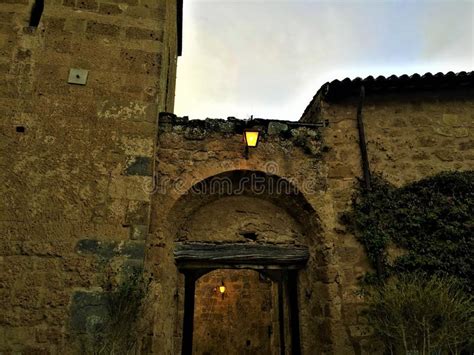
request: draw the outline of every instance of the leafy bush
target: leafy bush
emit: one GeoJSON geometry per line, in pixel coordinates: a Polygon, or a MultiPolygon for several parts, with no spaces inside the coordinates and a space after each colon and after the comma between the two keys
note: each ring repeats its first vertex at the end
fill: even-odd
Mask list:
{"type": "Polygon", "coordinates": [[[365,315],[377,334],[381,336],[391,354],[400,353],[404,354],[416,353],[421,355],[439,353],[459,354],[461,349],[471,343],[474,332],[474,304],[472,296],[468,296],[461,289],[458,282],[454,279],[449,277],[437,277],[427,278],[425,274],[413,273],[390,279],[385,283],[365,287],[365,296],[368,307],[365,315]]]}

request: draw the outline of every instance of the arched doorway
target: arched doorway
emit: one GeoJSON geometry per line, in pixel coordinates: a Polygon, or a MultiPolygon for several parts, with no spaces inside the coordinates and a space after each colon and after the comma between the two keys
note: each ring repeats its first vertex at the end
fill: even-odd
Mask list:
{"type": "Polygon", "coordinates": [[[320,265],[325,262],[316,252],[321,229],[317,215],[312,207],[291,182],[278,176],[256,171],[234,170],[207,178],[194,185],[174,201],[162,199],[160,203],[173,205],[155,230],[156,239],[152,242],[149,261],[154,274],[157,293],[161,303],[157,303],[159,321],[155,323],[154,334],[170,334],[169,329],[173,329],[173,337],[163,337],[155,338],[158,344],[163,344],[167,347],[173,342],[174,353],[191,354],[194,315],[195,297],[196,283],[200,277],[214,270],[230,269],[235,270],[248,269],[260,272],[274,282],[276,291],[275,306],[278,310],[278,326],[273,330],[279,337],[278,341],[280,354],[298,354],[300,345],[306,349],[314,348],[317,324],[309,322],[310,317],[321,308],[311,300],[313,290],[321,290],[325,287],[310,276],[316,270],[321,274],[320,265]]]}

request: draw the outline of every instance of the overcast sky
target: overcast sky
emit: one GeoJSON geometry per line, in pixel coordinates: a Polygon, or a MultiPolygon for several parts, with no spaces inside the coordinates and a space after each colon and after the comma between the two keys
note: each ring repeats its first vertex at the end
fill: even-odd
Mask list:
{"type": "Polygon", "coordinates": [[[474,70],[474,1],[449,0],[441,1],[400,0],[396,1],[376,0],[198,0],[184,0],[183,56],[178,58],[178,70],[175,112],[179,115],[202,119],[208,117],[215,118],[233,116],[240,118],[256,117],[289,120],[298,120],[310,100],[323,83],[336,79],[383,75],[474,70]]]}

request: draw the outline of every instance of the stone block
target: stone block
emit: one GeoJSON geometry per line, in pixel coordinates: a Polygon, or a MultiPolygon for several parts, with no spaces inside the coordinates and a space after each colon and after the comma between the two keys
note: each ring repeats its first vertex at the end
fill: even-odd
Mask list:
{"type": "Polygon", "coordinates": [[[63,0],[63,6],[70,7],[75,7],[76,5],[76,0],[63,0]]]}
{"type": "Polygon", "coordinates": [[[371,327],[367,325],[351,325],[353,326],[349,326],[349,330],[352,337],[364,337],[372,335],[374,333],[374,329],[371,327]]]}
{"type": "MultiPolygon", "coordinates": [[[[156,122],[156,114],[157,108],[156,104],[148,104],[141,102],[117,99],[113,100],[109,98],[105,100],[102,100],[98,109],[98,116],[103,119],[105,124],[109,125],[111,120],[123,122],[123,121],[136,122],[145,121],[151,123],[156,122]]],[[[105,80],[108,76],[110,79],[110,74],[106,71],[99,74],[105,80]]],[[[124,77],[120,73],[117,78],[124,77]]],[[[124,80],[128,80],[127,75],[124,80]]],[[[122,140],[126,140],[123,137],[122,140]]],[[[135,136],[133,139],[136,140],[135,136]]]]}
{"type": "Polygon", "coordinates": [[[333,267],[319,267],[315,269],[316,273],[315,277],[316,276],[318,281],[321,281],[325,283],[331,283],[335,282],[339,275],[339,271],[337,268],[333,267]]]}
{"type": "Polygon", "coordinates": [[[67,18],[64,27],[64,31],[66,31],[72,33],[81,33],[85,31],[87,22],[85,19],[69,18],[67,18]]]}
{"type": "MultiPolygon", "coordinates": [[[[156,10],[148,8],[146,8],[142,6],[127,6],[129,7],[124,7],[124,14],[131,17],[140,19],[151,18],[152,18],[156,19],[153,17],[153,13],[156,13],[156,10]]],[[[135,0],[130,0],[133,1],[135,0]]]]}
{"type": "Polygon", "coordinates": [[[111,180],[109,193],[112,198],[125,199],[145,201],[149,201],[149,188],[152,184],[151,177],[135,176],[122,176],[118,177],[113,177],[111,180]]]}
{"type": "Polygon", "coordinates": [[[455,154],[456,153],[451,150],[438,150],[434,152],[434,155],[440,160],[444,162],[450,162],[456,159],[455,154]]]}
{"type": "Polygon", "coordinates": [[[418,143],[418,146],[423,147],[433,147],[438,145],[438,140],[433,136],[421,136],[417,139],[418,143]]]}
{"type": "Polygon", "coordinates": [[[124,243],[118,248],[120,255],[121,255],[125,256],[131,259],[138,259],[142,260],[144,259],[145,247],[145,242],[143,241],[128,241],[124,243]]]}
{"type": "Polygon", "coordinates": [[[77,242],[76,248],[77,252],[84,254],[93,254],[98,256],[104,258],[108,259],[116,255],[115,246],[116,248],[116,242],[104,242],[99,240],[93,239],[84,239],[77,242]]]}
{"type": "Polygon", "coordinates": [[[193,152],[191,159],[195,161],[204,161],[208,159],[208,152],[203,151],[193,152]]]}
{"type": "Polygon", "coordinates": [[[93,0],[77,0],[76,6],[79,10],[80,9],[88,11],[96,11],[98,7],[98,5],[97,1],[93,0]]]}
{"type": "Polygon", "coordinates": [[[123,270],[125,273],[132,274],[138,274],[142,272],[144,268],[144,260],[142,259],[129,259],[124,262],[123,266],[123,270]]]}
{"type": "Polygon", "coordinates": [[[267,133],[270,135],[277,135],[287,130],[288,130],[288,125],[283,123],[277,122],[270,122],[268,126],[268,128],[267,133]]]}
{"type": "Polygon", "coordinates": [[[148,235],[148,225],[131,225],[130,228],[130,239],[135,240],[146,240],[146,239],[148,235]]]}
{"type": "Polygon", "coordinates": [[[459,143],[459,148],[461,151],[474,150],[474,139],[473,141],[472,139],[467,141],[459,143]]]}
{"type": "Polygon", "coordinates": [[[118,36],[120,32],[120,27],[115,25],[97,22],[98,21],[88,21],[86,28],[86,32],[89,33],[97,34],[107,36],[118,36]]]}
{"type": "Polygon", "coordinates": [[[105,3],[100,3],[99,8],[99,13],[107,15],[117,15],[122,13],[123,11],[118,5],[105,3]]]}
{"type": "Polygon", "coordinates": [[[355,175],[351,166],[344,164],[337,164],[335,165],[330,167],[329,170],[328,177],[331,178],[350,178],[355,177],[355,175]]]}
{"type": "Polygon", "coordinates": [[[102,241],[95,239],[81,239],[76,246],[76,251],[81,254],[90,254],[105,259],[110,259],[117,256],[124,256],[131,259],[143,259],[144,257],[145,242],[140,240],[120,242],[112,241],[102,241]]]}
{"type": "Polygon", "coordinates": [[[79,333],[95,333],[108,319],[108,313],[106,295],[100,292],[86,292],[80,291],[73,294],[71,305],[71,313],[70,324],[73,331],[79,333]]]}
{"type": "Polygon", "coordinates": [[[46,31],[51,31],[52,33],[57,32],[59,32],[63,30],[65,23],[65,18],[49,17],[50,18],[45,18],[45,27],[46,31]]]}
{"type": "MultiPolygon", "coordinates": [[[[35,337],[36,341],[41,344],[43,343],[54,344],[58,344],[63,336],[63,332],[61,328],[59,327],[48,327],[46,328],[42,327],[38,327],[37,329],[36,327],[35,337]]],[[[51,352],[47,352],[47,354],[51,354],[51,352]]]]}
{"type": "Polygon", "coordinates": [[[8,63],[0,63],[0,73],[8,73],[10,70],[10,64],[8,63]]]}
{"type": "Polygon", "coordinates": [[[135,156],[131,157],[128,157],[124,174],[127,175],[150,176],[152,176],[153,172],[153,162],[152,158],[144,156],[135,156]]]}
{"type": "Polygon", "coordinates": [[[148,224],[149,219],[150,203],[146,201],[130,201],[128,204],[126,213],[125,218],[125,225],[144,225],[148,224]]]}
{"type": "Polygon", "coordinates": [[[117,3],[120,4],[125,4],[131,6],[139,5],[138,4],[138,0],[112,0],[111,2],[117,3]]]}
{"type": "Polygon", "coordinates": [[[2,0],[2,3],[5,4],[28,4],[28,0],[2,0]]]}
{"type": "Polygon", "coordinates": [[[335,248],[335,250],[337,255],[338,256],[341,263],[348,263],[350,264],[358,262],[363,255],[363,250],[361,246],[361,248],[342,246],[335,248]]]}
{"type": "Polygon", "coordinates": [[[204,129],[200,127],[186,127],[184,134],[184,137],[189,140],[203,140],[208,134],[208,132],[204,129]]]}
{"type": "Polygon", "coordinates": [[[136,27],[129,27],[128,29],[127,27],[125,34],[127,38],[137,40],[150,40],[163,42],[163,31],[157,31],[136,27]]]}
{"type": "Polygon", "coordinates": [[[423,161],[424,160],[428,160],[430,156],[429,156],[427,152],[423,151],[419,151],[412,155],[412,159],[415,160],[423,161]]]}
{"type": "Polygon", "coordinates": [[[159,71],[161,63],[161,53],[148,52],[143,50],[133,49],[122,49],[120,53],[120,59],[127,68],[127,69],[132,71],[136,73],[157,74],[159,71]]]}
{"type": "Polygon", "coordinates": [[[13,12],[2,12],[4,11],[0,12],[0,23],[9,23],[13,20],[15,13],[13,12]]]}
{"type": "Polygon", "coordinates": [[[219,130],[224,133],[231,133],[235,132],[235,122],[233,122],[229,120],[222,122],[219,126],[219,130]]]}
{"type": "Polygon", "coordinates": [[[6,328],[4,333],[5,339],[6,340],[12,345],[24,345],[31,344],[32,341],[31,337],[32,333],[32,329],[31,328],[26,326],[21,326],[23,327],[14,327],[6,328]]]}

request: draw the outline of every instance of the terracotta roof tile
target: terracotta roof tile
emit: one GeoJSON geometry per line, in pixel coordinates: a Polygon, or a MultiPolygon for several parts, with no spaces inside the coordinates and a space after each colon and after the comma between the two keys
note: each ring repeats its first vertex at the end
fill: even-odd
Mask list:
{"type": "Polygon", "coordinates": [[[317,92],[303,114],[303,118],[310,109],[316,99],[320,98],[327,102],[334,102],[346,98],[359,95],[361,86],[363,85],[367,96],[374,93],[385,94],[396,92],[403,92],[413,90],[441,90],[465,87],[474,88],[474,71],[468,72],[463,71],[458,73],[450,72],[433,74],[428,72],[423,75],[418,74],[397,76],[393,75],[387,77],[379,76],[376,78],[369,76],[363,79],[359,77],[353,79],[347,78],[325,83],[317,92]]]}

